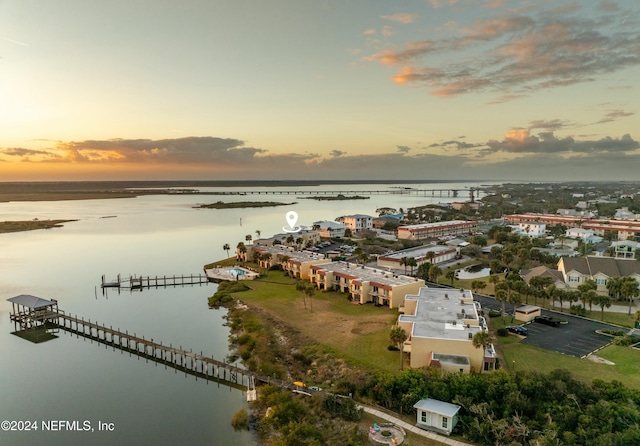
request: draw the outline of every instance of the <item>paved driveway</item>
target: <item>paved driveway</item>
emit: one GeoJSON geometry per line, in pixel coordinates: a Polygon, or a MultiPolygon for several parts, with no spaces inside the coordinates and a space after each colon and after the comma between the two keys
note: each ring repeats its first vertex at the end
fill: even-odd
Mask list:
{"type": "MultiPolygon", "coordinates": [[[[544,349],[550,350],[580,358],[598,349],[611,342],[611,337],[596,333],[596,330],[609,329],[620,329],[615,326],[597,321],[584,319],[567,314],[562,314],[543,310],[542,314],[567,320],[568,323],[555,327],[533,322],[527,324],[528,336],[520,342],[544,349]]],[[[474,294],[474,298],[480,302],[485,310],[490,309],[501,310],[501,304],[492,298],[474,294]]],[[[506,303],[505,310],[510,314],[513,310],[513,305],[506,303]]]]}

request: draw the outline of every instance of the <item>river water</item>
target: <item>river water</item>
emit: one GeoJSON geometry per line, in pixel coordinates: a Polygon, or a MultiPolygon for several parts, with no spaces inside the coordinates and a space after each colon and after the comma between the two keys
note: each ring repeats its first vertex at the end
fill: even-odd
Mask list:
{"type": "MultiPolygon", "coordinates": [[[[100,289],[101,275],[113,280],[118,275],[166,275],[200,273],[204,264],[228,256],[222,248],[226,242],[233,248],[249,234],[255,238],[257,229],[264,237],[279,232],[287,224],[284,216],[290,209],[299,213],[299,225],[352,213],[375,214],[375,209],[384,205],[396,208],[467,199],[461,192],[461,196],[375,195],[366,200],[340,201],[303,200],[293,196],[208,196],[166,195],[121,199],[48,202],[22,202],[0,203],[0,220],[77,219],[61,228],[0,235],[0,420],[37,422],[38,431],[0,432],[0,444],[22,445],[117,444],[168,444],[257,445],[252,433],[234,431],[230,424],[234,412],[247,405],[245,392],[193,377],[85,339],[60,331],[56,339],[36,344],[13,335],[14,327],[9,320],[11,305],[6,299],[23,293],[58,300],[61,311],[175,346],[182,346],[222,360],[228,353],[228,329],[224,325],[224,310],[208,310],[206,298],[215,292],[215,284],[117,293],[114,289],[104,296],[100,289]],[[246,201],[298,202],[293,206],[215,210],[193,208],[199,203],[246,201]],[[81,430],[66,430],[58,421],[74,422],[81,430]],[[98,431],[98,423],[110,423],[111,430],[98,431]],[[53,428],[43,432],[43,422],[53,428]],[[87,421],[94,430],[84,431],[87,421]]],[[[395,185],[318,186],[321,190],[383,190],[395,185]]],[[[431,183],[412,187],[428,189],[463,189],[475,184],[431,183]]],[[[203,188],[202,191],[221,191],[225,188],[203,188]]],[[[243,188],[247,190],[274,190],[266,188],[243,188]]]]}

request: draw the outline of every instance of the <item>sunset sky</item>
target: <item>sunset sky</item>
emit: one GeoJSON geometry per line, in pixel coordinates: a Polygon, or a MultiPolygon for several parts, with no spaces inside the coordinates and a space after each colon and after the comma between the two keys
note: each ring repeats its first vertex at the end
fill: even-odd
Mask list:
{"type": "Polygon", "coordinates": [[[636,180],[640,178],[640,5],[637,0],[602,1],[412,0],[113,0],[0,0],[0,181],[123,179],[363,179],[636,180]]]}

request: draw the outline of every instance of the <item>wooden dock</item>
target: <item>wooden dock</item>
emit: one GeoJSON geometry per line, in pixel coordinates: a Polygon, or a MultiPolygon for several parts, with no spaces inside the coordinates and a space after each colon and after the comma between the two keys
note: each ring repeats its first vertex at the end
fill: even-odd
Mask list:
{"type": "Polygon", "coordinates": [[[116,281],[107,281],[103,274],[101,282],[101,288],[119,288],[133,290],[141,290],[151,288],[201,285],[209,283],[207,276],[203,274],[199,274],[163,276],[131,276],[123,278],[118,274],[116,281]]]}
{"type": "Polygon", "coordinates": [[[70,316],[59,310],[58,315],[58,327],[63,330],[98,342],[103,344],[173,368],[184,373],[205,379],[224,383],[243,390],[248,390],[251,385],[251,379],[285,388],[294,388],[294,384],[271,377],[261,375],[226,363],[204,355],[203,352],[197,353],[180,347],[176,347],[139,336],[135,333],[131,334],[127,331],[123,331],[102,325],[95,321],[85,320],[76,316],[70,316]]]}

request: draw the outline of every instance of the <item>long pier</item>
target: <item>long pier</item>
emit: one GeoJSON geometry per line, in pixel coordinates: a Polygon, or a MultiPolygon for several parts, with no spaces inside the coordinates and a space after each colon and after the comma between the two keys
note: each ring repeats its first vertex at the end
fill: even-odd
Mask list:
{"type": "Polygon", "coordinates": [[[285,388],[295,388],[294,384],[271,377],[258,374],[226,363],[200,353],[169,345],[132,334],[88,320],[68,315],[59,310],[57,327],[66,331],[130,353],[167,366],[188,374],[205,379],[219,382],[223,381],[228,385],[245,390],[250,386],[251,379],[285,388]]]}
{"type": "Polygon", "coordinates": [[[134,290],[141,290],[147,288],[169,287],[173,286],[200,285],[209,283],[207,276],[202,274],[179,275],[165,276],[130,276],[123,279],[119,273],[115,281],[107,281],[103,274],[101,282],[101,288],[122,288],[134,290]]]}

